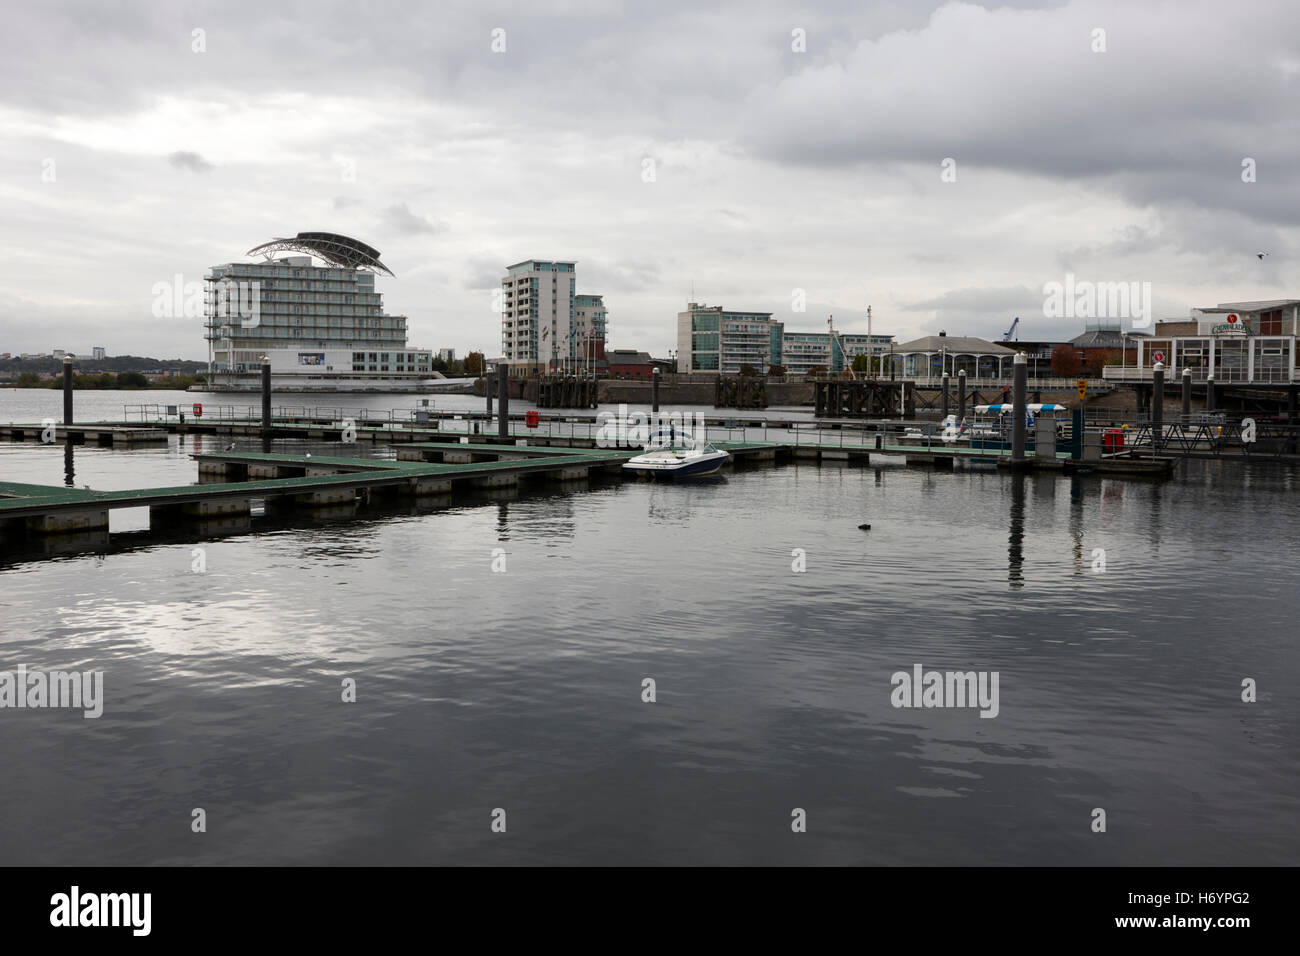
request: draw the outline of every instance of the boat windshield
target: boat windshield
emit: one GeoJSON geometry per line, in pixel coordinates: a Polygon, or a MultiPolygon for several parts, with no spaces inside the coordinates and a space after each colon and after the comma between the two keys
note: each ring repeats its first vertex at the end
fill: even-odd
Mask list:
{"type": "Polygon", "coordinates": [[[701,447],[700,443],[692,439],[691,435],[676,431],[662,430],[651,435],[644,446],[647,451],[652,451],[682,453],[694,450],[701,447]]]}

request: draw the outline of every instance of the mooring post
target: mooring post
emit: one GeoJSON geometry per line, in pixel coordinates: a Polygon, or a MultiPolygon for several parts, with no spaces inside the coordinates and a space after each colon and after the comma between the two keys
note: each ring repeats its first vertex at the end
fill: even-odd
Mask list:
{"type": "Polygon", "coordinates": [[[65,426],[71,426],[73,422],[73,361],[71,357],[65,355],[63,359],[63,422],[65,426]]]}
{"type": "Polygon", "coordinates": [[[657,414],[659,410],[660,367],[656,366],[653,368],[652,381],[652,412],[657,414]]]}
{"type": "Polygon", "coordinates": [[[966,412],[966,369],[961,369],[958,373],[958,416],[959,422],[965,420],[966,412]]]}
{"type": "Polygon", "coordinates": [[[272,425],[271,414],[271,362],[268,355],[262,358],[261,377],[262,423],[263,437],[269,437],[272,425]]]}
{"type": "Polygon", "coordinates": [[[948,373],[944,372],[942,376],[941,418],[945,419],[949,416],[950,397],[949,392],[950,378],[948,373]]]}
{"type": "Polygon", "coordinates": [[[1206,385],[1206,395],[1205,410],[1208,412],[1214,412],[1216,407],[1215,398],[1215,388],[1213,374],[1207,376],[1206,385]]]}
{"type": "Polygon", "coordinates": [[[486,413],[490,421],[493,412],[493,388],[496,384],[494,379],[487,371],[485,365],[483,371],[484,389],[486,400],[486,413]]]}
{"type": "Polygon", "coordinates": [[[1027,360],[1024,352],[1017,351],[1013,361],[1013,393],[1012,412],[1013,420],[1011,461],[1022,465],[1025,461],[1027,370],[1027,360]]]}
{"type": "Polygon", "coordinates": [[[1152,384],[1151,413],[1152,447],[1153,453],[1158,451],[1163,435],[1164,367],[1162,362],[1156,362],[1153,367],[1152,384]]]}
{"type": "Polygon", "coordinates": [[[1288,387],[1287,416],[1289,437],[1287,444],[1287,453],[1296,454],[1300,436],[1297,432],[1297,420],[1298,386],[1293,383],[1288,387]]]}
{"type": "Polygon", "coordinates": [[[1186,367],[1183,372],[1182,379],[1181,404],[1181,413],[1185,422],[1189,419],[1191,412],[1192,376],[1191,367],[1186,367]]]}
{"type": "Polygon", "coordinates": [[[508,409],[509,401],[509,385],[508,366],[504,363],[499,363],[496,370],[498,389],[498,408],[499,420],[498,435],[501,440],[508,441],[510,437],[508,409]]]}

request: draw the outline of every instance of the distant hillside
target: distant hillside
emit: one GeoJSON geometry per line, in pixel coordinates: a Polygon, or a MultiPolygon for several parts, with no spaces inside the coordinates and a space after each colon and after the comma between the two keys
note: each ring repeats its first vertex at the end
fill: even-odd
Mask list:
{"type": "MultiPolygon", "coordinates": [[[[74,357],[73,362],[74,369],[80,374],[89,374],[107,372],[116,373],[128,371],[148,372],[173,370],[186,374],[192,374],[207,371],[207,361],[164,359],[125,355],[97,359],[74,357]]],[[[0,380],[13,379],[23,372],[35,372],[41,375],[62,374],[63,359],[50,358],[30,359],[0,359],[0,380]]]]}

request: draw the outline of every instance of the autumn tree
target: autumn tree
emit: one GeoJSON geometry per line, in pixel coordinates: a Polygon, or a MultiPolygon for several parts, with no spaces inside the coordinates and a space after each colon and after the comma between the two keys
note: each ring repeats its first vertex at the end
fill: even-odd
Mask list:
{"type": "Polygon", "coordinates": [[[1064,378],[1077,377],[1082,369],[1082,363],[1077,349],[1072,346],[1063,344],[1055,347],[1051,354],[1051,369],[1055,376],[1064,378]]]}

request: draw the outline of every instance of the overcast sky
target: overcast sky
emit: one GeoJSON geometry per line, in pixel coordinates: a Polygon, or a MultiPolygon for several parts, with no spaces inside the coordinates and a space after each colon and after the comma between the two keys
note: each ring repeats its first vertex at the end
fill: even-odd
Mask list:
{"type": "Polygon", "coordinates": [[[206,359],[200,319],[152,316],[153,286],[179,273],[187,283],[273,237],[311,230],[343,232],[377,247],[397,277],[377,279],[389,312],[409,316],[412,346],[500,351],[499,319],[491,300],[507,264],[529,258],[576,259],[579,292],[605,294],[611,346],[662,354],[675,345],[675,316],[689,299],[778,315],[792,328],[865,331],[865,307],[873,306],[874,328],[905,340],[934,331],[995,337],[1019,314],[1021,338],[1072,338],[1083,321],[1043,318],[1043,284],[1065,279],[1151,282],[1157,319],[1223,301],[1300,295],[1293,273],[1300,217],[1300,18],[1293,3],[1060,2],[1000,4],[913,2],[491,2],[55,3],[9,5],[0,37],[0,351],[75,350],[206,359]],[[792,290],[806,290],[806,312],[792,312],[792,290]],[[1242,182],[1243,159],[1255,160],[1256,182],[1242,182]],[[955,160],[956,181],[943,181],[944,159],[955,160]]]}

